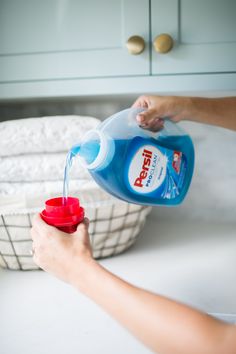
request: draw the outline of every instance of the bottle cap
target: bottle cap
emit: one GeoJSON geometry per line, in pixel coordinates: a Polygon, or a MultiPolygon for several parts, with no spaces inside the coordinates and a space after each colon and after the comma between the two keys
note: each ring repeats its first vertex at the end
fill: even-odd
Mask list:
{"type": "Polygon", "coordinates": [[[105,168],[113,158],[115,150],[115,145],[113,139],[103,132],[97,129],[94,129],[89,131],[84,135],[80,145],[80,150],[78,154],[81,165],[89,170],[105,168]],[[94,156],[94,151],[96,153],[94,156]]]}
{"type": "Polygon", "coordinates": [[[50,199],[45,202],[45,208],[40,214],[43,220],[48,224],[57,227],[58,229],[67,233],[71,233],[75,232],[79,223],[83,221],[84,217],[84,209],[80,205],[79,198],[68,197],[66,201],[62,196],[57,198],[50,199]]]}

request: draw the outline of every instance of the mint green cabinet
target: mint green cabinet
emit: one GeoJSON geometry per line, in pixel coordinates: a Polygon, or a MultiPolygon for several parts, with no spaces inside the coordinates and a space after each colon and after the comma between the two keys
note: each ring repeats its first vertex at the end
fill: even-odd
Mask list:
{"type": "Polygon", "coordinates": [[[148,45],[149,33],[149,4],[148,0],[139,1],[138,7],[136,0],[85,0],[17,0],[0,0],[0,82],[66,79],[136,75],[149,75],[150,66],[148,45]],[[141,55],[130,55],[126,47],[128,38],[135,35],[143,37],[147,45],[141,55]]]}
{"type": "Polygon", "coordinates": [[[168,53],[164,54],[158,53],[152,47],[152,71],[153,75],[166,74],[205,73],[211,73],[236,72],[236,0],[152,0],[151,22],[152,24],[152,42],[160,33],[167,33],[174,39],[174,46],[168,53]]]}
{"type": "Polygon", "coordinates": [[[0,0],[0,100],[15,98],[49,97],[120,94],[138,94],[147,92],[174,93],[183,92],[223,90],[229,92],[236,91],[236,0],[93,0],[0,0]],[[156,51],[153,43],[157,37],[165,32],[173,38],[173,47],[164,54],[156,51]],[[140,36],[146,44],[144,49],[139,55],[132,55],[127,48],[127,40],[133,36],[140,36]]]}

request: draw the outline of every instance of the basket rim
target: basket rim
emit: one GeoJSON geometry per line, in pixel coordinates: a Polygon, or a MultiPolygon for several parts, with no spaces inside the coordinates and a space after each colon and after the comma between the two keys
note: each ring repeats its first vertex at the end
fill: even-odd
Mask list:
{"type": "MultiPolygon", "coordinates": [[[[122,200],[114,198],[115,199],[111,199],[100,201],[94,202],[96,201],[88,202],[83,202],[83,208],[86,209],[97,209],[101,207],[111,207],[115,205],[135,205],[137,208],[137,210],[148,209],[152,210],[151,209],[152,207],[147,205],[143,205],[126,202],[122,200]]],[[[12,209],[12,211],[9,207],[5,212],[1,209],[0,215],[6,216],[7,215],[12,215],[10,216],[17,215],[22,215],[33,214],[41,212],[43,209],[43,205],[39,207],[26,208],[18,209],[12,209]]]]}

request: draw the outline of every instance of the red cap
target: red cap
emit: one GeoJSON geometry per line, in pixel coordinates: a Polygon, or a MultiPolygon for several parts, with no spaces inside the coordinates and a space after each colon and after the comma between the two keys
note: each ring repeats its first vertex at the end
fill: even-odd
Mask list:
{"type": "Polygon", "coordinates": [[[71,233],[75,232],[79,223],[83,221],[84,217],[84,209],[80,205],[78,198],[68,197],[66,201],[62,196],[57,198],[50,199],[45,202],[45,208],[40,214],[43,220],[48,224],[57,227],[58,229],[67,233],[71,233]]]}

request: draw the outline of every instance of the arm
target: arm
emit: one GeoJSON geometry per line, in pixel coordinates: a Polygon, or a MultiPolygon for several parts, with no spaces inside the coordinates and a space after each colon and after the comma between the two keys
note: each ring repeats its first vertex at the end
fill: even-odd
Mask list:
{"type": "Polygon", "coordinates": [[[167,117],[176,122],[183,120],[189,120],[207,124],[215,125],[234,130],[236,130],[236,97],[214,98],[188,97],[166,96],[140,96],[133,105],[133,107],[142,107],[147,108],[147,111],[137,116],[137,121],[147,129],[156,130],[160,129],[163,123],[163,119],[167,118],[167,117]]]}
{"type": "Polygon", "coordinates": [[[163,297],[133,286],[106,270],[95,261],[92,256],[87,228],[88,222],[79,225],[77,232],[69,236],[45,224],[38,215],[34,221],[31,233],[35,250],[34,261],[42,268],[69,283],[94,301],[124,326],[140,340],[154,351],[160,354],[164,353],[199,354],[221,354],[225,353],[230,354],[236,353],[236,327],[224,323],[189,307],[163,297]]]}
{"type": "Polygon", "coordinates": [[[88,296],[125,327],[136,337],[155,352],[159,353],[204,354],[221,354],[225,353],[232,354],[236,351],[236,328],[214,319],[207,315],[191,308],[162,296],[157,295],[131,285],[110,273],[96,263],[92,263],[90,268],[87,268],[83,276],[84,280],[81,283],[81,278],[75,274],[72,284],[88,296]]]}

